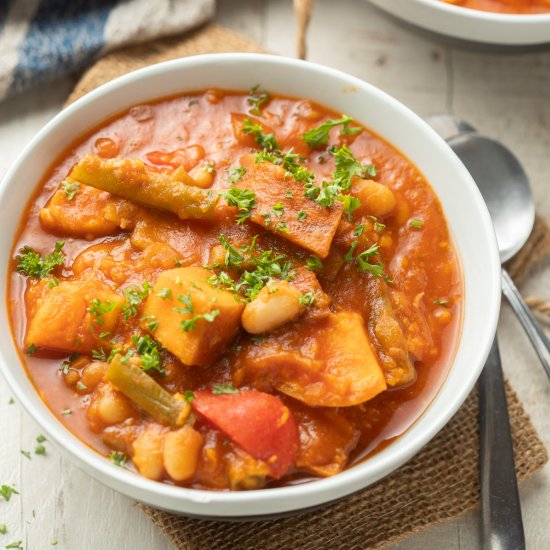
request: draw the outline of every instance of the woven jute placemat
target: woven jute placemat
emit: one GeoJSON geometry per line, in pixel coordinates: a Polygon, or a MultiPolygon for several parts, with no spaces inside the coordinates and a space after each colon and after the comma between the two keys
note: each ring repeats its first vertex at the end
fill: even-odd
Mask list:
{"type": "MultiPolygon", "coordinates": [[[[479,501],[479,446],[477,393],[473,392],[449,424],[414,458],[390,476],[361,492],[317,511],[273,521],[258,521],[251,523],[226,523],[186,518],[139,505],[147,515],[177,548],[183,550],[260,549],[354,549],[381,548],[425,527],[453,518],[475,507],[479,501]]],[[[150,64],[174,58],[204,53],[235,51],[242,52],[262,52],[262,48],[253,42],[227,29],[212,25],[180,38],[171,38],[114,52],[97,62],[82,78],[69,98],[70,102],[112,78],[150,64]]],[[[512,388],[508,384],[507,392],[518,479],[523,481],[542,468],[548,459],[546,450],[512,388]]],[[[516,279],[527,273],[535,262],[545,257],[550,251],[550,231],[542,220],[538,219],[527,249],[509,266],[516,279]]]]}

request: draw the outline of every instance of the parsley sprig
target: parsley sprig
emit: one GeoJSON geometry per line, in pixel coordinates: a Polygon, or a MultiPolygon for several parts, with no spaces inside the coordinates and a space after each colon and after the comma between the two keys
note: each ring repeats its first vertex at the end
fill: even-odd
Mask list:
{"type": "Polygon", "coordinates": [[[152,286],[148,281],[144,281],[141,286],[134,285],[124,290],[124,295],[126,300],[121,310],[124,317],[127,321],[132,316],[138,314],[138,306],[144,299],[148,297],[152,290],[152,286]]]}
{"type": "Polygon", "coordinates": [[[276,150],[280,150],[279,146],[273,133],[264,133],[261,125],[253,122],[250,118],[246,118],[243,123],[241,128],[244,134],[254,136],[255,142],[263,148],[269,151],[276,150]]]}
{"type": "Polygon", "coordinates": [[[341,135],[352,135],[361,132],[361,127],[349,127],[353,120],[351,117],[343,115],[340,119],[328,119],[316,128],[310,130],[301,136],[308,146],[314,149],[327,145],[329,140],[329,133],[331,129],[337,126],[342,126],[341,135]]]}
{"type": "Polygon", "coordinates": [[[251,216],[251,210],[256,207],[256,196],[254,192],[248,189],[242,189],[235,187],[233,187],[226,191],[223,195],[230,206],[236,206],[240,212],[236,217],[238,225],[242,224],[245,220],[251,216]]]}
{"type": "Polygon", "coordinates": [[[260,85],[258,84],[251,88],[249,97],[247,99],[248,104],[253,107],[250,111],[250,113],[261,117],[261,109],[264,103],[265,103],[269,100],[270,96],[268,92],[264,90],[260,90],[260,85]]]}
{"type": "Polygon", "coordinates": [[[17,271],[31,278],[42,279],[49,276],[56,266],[61,266],[64,262],[64,257],[61,251],[64,245],[64,241],[59,241],[55,243],[53,252],[43,257],[29,246],[25,246],[19,250],[20,255],[16,256],[17,266],[17,271]]]}

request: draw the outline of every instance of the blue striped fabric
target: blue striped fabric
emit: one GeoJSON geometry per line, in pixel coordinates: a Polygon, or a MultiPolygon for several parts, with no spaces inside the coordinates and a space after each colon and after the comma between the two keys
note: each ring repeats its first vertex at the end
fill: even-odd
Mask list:
{"type": "Polygon", "coordinates": [[[15,95],[31,87],[83,69],[105,52],[116,47],[187,30],[202,23],[213,14],[215,0],[0,0],[0,100],[15,95]]]}

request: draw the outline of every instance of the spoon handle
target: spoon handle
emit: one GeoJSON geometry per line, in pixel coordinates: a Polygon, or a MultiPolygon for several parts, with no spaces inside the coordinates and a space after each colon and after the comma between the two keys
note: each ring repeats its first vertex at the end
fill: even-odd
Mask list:
{"type": "Polygon", "coordinates": [[[525,550],[524,532],[516,476],[505,389],[497,338],[495,337],[488,359],[480,377],[479,382],[480,467],[481,508],[483,523],[483,550],[525,550]]]}
{"type": "Polygon", "coordinates": [[[508,300],[515,312],[529,338],[549,378],[550,378],[550,341],[545,334],[531,311],[523,299],[508,273],[503,268],[502,273],[502,292],[508,300]]]}

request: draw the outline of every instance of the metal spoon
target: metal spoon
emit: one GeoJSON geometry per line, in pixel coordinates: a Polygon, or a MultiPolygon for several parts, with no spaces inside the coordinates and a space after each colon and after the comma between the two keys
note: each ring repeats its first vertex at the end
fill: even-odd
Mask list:
{"type": "MultiPolygon", "coordinates": [[[[505,389],[497,338],[495,338],[492,348],[479,380],[480,467],[481,507],[483,523],[483,549],[488,550],[525,550],[525,540],[515,468],[505,389]]],[[[497,143],[478,135],[471,126],[455,117],[437,116],[426,120],[448,142],[470,171],[488,204],[491,215],[495,216],[495,193],[489,198],[487,190],[501,181],[510,184],[519,165],[516,159],[497,143]]],[[[521,225],[524,231],[517,239],[522,244],[512,243],[506,245],[513,255],[525,242],[532,228],[534,217],[534,207],[522,209],[529,224],[521,225]]],[[[500,236],[499,243],[502,259],[502,244],[511,242],[500,236]]],[[[515,197],[509,185],[502,184],[515,197]]],[[[528,198],[532,197],[527,183],[528,198]]],[[[523,182],[528,183],[524,175],[523,182]]]]}
{"type": "MultiPolygon", "coordinates": [[[[507,262],[521,249],[529,237],[533,228],[535,216],[534,200],[526,173],[513,153],[496,141],[478,134],[472,126],[456,117],[444,115],[439,115],[425,119],[447,142],[467,167],[478,186],[488,207],[495,229],[502,263],[507,262]]],[[[550,378],[550,341],[529,309],[505,268],[502,268],[502,290],[515,312],[530,340],[549,378],[550,378]]]]}

